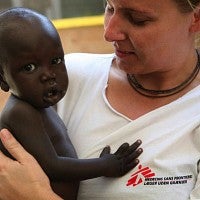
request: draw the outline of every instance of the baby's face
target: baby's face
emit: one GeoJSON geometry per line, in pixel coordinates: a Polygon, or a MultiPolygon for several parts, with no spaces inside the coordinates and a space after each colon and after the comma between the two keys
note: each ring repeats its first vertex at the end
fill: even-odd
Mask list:
{"type": "Polygon", "coordinates": [[[34,29],[28,28],[13,34],[10,40],[6,41],[7,54],[8,62],[3,68],[4,77],[6,81],[10,88],[11,93],[23,100],[31,104],[35,107],[40,108],[48,107],[53,105],[57,103],[65,94],[67,89],[68,83],[68,78],[66,69],[64,61],[64,54],[61,42],[58,35],[56,31],[47,25],[42,31],[40,27],[34,29]]]}

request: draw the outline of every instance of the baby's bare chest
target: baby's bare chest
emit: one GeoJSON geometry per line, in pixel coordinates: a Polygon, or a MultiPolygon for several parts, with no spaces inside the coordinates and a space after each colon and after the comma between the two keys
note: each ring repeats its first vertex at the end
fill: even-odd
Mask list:
{"type": "Polygon", "coordinates": [[[50,140],[56,151],[59,156],[76,157],[76,153],[74,148],[68,135],[67,129],[65,125],[58,115],[56,114],[58,113],[53,112],[50,110],[48,111],[42,115],[44,128],[49,137],[50,140]]]}

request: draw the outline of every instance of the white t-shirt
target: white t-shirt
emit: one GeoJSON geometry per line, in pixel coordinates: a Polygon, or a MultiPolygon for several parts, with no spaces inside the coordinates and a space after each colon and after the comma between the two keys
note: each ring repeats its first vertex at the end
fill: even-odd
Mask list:
{"type": "Polygon", "coordinates": [[[200,199],[200,178],[198,178],[198,162],[200,158],[200,85],[182,97],[171,103],[154,110],[142,116],[135,120],[132,120],[113,109],[107,100],[105,93],[109,72],[114,54],[80,54],[70,54],[66,56],[66,63],[69,79],[69,85],[67,93],[63,100],[59,103],[58,112],[68,128],[69,135],[80,159],[98,157],[103,148],[107,145],[111,146],[112,153],[124,142],[133,143],[138,139],[142,140],[143,153],[139,158],[140,164],[124,176],[119,178],[108,178],[102,177],[81,182],[79,193],[79,200],[121,200],[125,199],[136,200],[177,200],[200,199]]]}

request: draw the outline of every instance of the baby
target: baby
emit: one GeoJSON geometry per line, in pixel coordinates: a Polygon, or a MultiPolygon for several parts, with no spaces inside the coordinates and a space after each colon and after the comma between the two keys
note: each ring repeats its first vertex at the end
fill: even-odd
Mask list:
{"type": "MultiPolygon", "coordinates": [[[[10,91],[11,94],[1,114],[0,123],[0,129],[5,128],[9,129],[20,143],[36,158],[50,179],[53,190],[64,199],[73,200],[77,198],[79,181],[101,176],[112,177],[118,177],[123,175],[136,166],[139,162],[137,158],[141,153],[142,149],[138,148],[141,143],[140,139],[130,146],[126,143],[122,144],[114,154],[111,154],[108,146],[103,149],[99,158],[89,159],[78,159],[74,148],[68,136],[66,127],[55,111],[51,106],[55,105],[66,93],[68,84],[68,78],[66,68],[64,61],[64,53],[60,38],[55,28],[48,18],[37,12],[26,8],[12,8],[0,13],[0,86],[5,92],[10,91]]],[[[1,150],[8,154],[1,144],[1,150]]]]}

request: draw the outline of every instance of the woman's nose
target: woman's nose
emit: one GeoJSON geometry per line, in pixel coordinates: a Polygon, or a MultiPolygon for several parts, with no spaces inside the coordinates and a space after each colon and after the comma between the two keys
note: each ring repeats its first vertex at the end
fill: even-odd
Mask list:
{"type": "Polygon", "coordinates": [[[111,16],[106,17],[105,15],[104,28],[104,37],[106,41],[111,42],[116,41],[120,41],[126,39],[126,35],[124,31],[124,26],[123,28],[124,24],[123,21],[117,16],[116,16],[113,14],[112,16],[111,16]]]}

